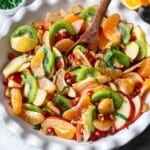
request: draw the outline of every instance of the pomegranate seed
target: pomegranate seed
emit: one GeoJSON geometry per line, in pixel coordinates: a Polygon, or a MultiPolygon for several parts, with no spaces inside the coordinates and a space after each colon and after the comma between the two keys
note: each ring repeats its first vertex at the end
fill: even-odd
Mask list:
{"type": "Polygon", "coordinates": [[[8,56],[9,61],[10,60],[14,59],[14,57],[15,57],[13,53],[9,53],[8,56]]]}
{"type": "Polygon", "coordinates": [[[10,100],[8,103],[8,104],[12,109],[12,104],[10,100]]]}
{"type": "Polygon", "coordinates": [[[105,137],[107,134],[107,132],[100,131],[101,137],[105,137]]]}
{"type": "Polygon", "coordinates": [[[96,130],[94,134],[96,136],[98,137],[96,138],[105,137],[107,134],[107,132],[98,130],[96,130]]]}
{"type": "Polygon", "coordinates": [[[68,32],[63,32],[62,35],[63,38],[68,38],[69,36],[68,32]]]}
{"type": "Polygon", "coordinates": [[[25,104],[27,102],[27,98],[23,96],[22,100],[25,104]]]}
{"type": "Polygon", "coordinates": [[[90,141],[95,141],[99,138],[94,134],[92,134],[90,138],[90,141]]]}
{"type": "Polygon", "coordinates": [[[116,131],[116,128],[114,126],[110,128],[110,131],[113,135],[116,131]]]}
{"type": "Polygon", "coordinates": [[[71,83],[71,79],[67,79],[66,82],[69,86],[70,85],[73,83],[71,83]]]}
{"type": "Polygon", "coordinates": [[[90,90],[86,93],[91,97],[93,95],[93,91],[90,90]]]}
{"type": "Polygon", "coordinates": [[[95,136],[100,137],[101,137],[101,131],[96,130],[95,132],[95,136]]]}
{"type": "Polygon", "coordinates": [[[73,106],[76,106],[78,104],[78,100],[76,98],[71,101],[73,106]]]}
{"type": "Polygon", "coordinates": [[[56,61],[56,68],[58,69],[62,67],[63,65],[61,61],[56,61]]]}
{"type": "Polygon", "coordinates": [[[135,97],[140,93],[140,89],[139,91],[137,90],[135,91],[131,94],[131,97],[135,97]]]}
{"type": "Polygon", "coordinates": [[[18,83],[20,84],[22,81],[21,75],[17,73],[12,75],[8,78],[12,80],[13,80],[18,83]]]}
{"type": "Polygon", "coordinates": [[[99,102],[96,102],[94,104],[97,108],[99,104],[99,102]]]}
{"type": "Polygon", "coordinates": [[[79,35],[74,35],[70,36],[70,39],[76,42],[79,38],[79,35]]]}
{"type": "Polygon", "coordinates": [[[32,51],[29,51],[29,55],[35,55],[35,51],[34,50],[30,50],[32,51]]]}
{"type": "Polygon", "coordinates": [[[85,32],[85,28],[81,28],[79,34],[80,35],[81,35],[85,32]]]}
{"type": "Polygon", "coordinates": [[[130,41],[136,41],[136,36],[131,36],[130,41]]]}
{"type": "Polygon", "coordinates": [[[67,80],[71,78],[71,75],[68,71],[65,75],[65,80],[67,80]]]}
{"type": "Polygon", "coordinates": [[[75,140],[77,140],[76,134],[75,134],[72,139],[73,140],[77,141],[75,140]]]}
{"type": "Polygon", "coordinates": [[[58,32],[58,33],[55,34],[55,38],[56,42],[61,40],[62,38],[63,40],[62,34],[58,32]]]}
{"type": "Polygon", "coordinates": [[[84,53],[84,54],[92,65],[94,65],[96,61],[96,58],[89,52],[91,51],[86,50],[84,53]]]}
{"type": "Polygon", "coordinates": [[[75,59],[75,54],[70,54],[68,57],[71,59],[75,59]]]}
{"type": "Polygon", "coordinates": [[[47,129],[48,133],[48,134],[53,135],[55,134],[55,132],[54,128],[50,127],[47,129]]]}
{"type": "Polygon", "coordinates": [[[141,89],[142,88],[142,84],[143,83],[139,82],[137,83],[136,84],[136,88],[141,89]]]}
{"type": "Polygon", "coordinates": [[[45,117],[46,118],[47,118],[51,115],[50,114],[48,111],[44,111],[43,114],[45,117]]]}
{"type": "Polygon", "coordinates": [[[89,62],[92,63],[90,64],[94,66],[95,62],[96,64],[96,59],[91,57],[89,60],[89,62]]]}
{"type": "Polygon", "coordinates": [[[110,120],[111,118],[109,114],[105,114],[104,116],[104,120],[110,120]]]}
{"type": "Polygon", "coordinates": [[[84,129],[82,127],[80,130],[81,135],[82,134],[83,134],[84,129]]]}
{"type": "Polygon", "coordinates": [[[120,51],[124,51],[124,46],[120,45],[119,44],[119,49],[120,51]]]}
{"type": "Polygon", "coordinates": [[[8,84],[8,79],[4,79],[3,82],[3,83],[6,87],[8,84]]]}
{"type": "Polygon", "coordinates": [[[41,25],[37,28],[43,31],[45,31],[46,30],[44,26],[45,25],[41,25]]]}
{"type": "Polygon", "coordinates": [[[76,82],[76,77],[74,76],[71,77],[71,82],[72,84],[76,82]]]}
{"type": "Polygon", "coordinates": [[[131,97],[133,97],[137,96],[140,92],[142,87],[142,83],[141,82],[137,82],[139,83],[136,83],[135,87],[135,91],[131,94],[131,97]]]}

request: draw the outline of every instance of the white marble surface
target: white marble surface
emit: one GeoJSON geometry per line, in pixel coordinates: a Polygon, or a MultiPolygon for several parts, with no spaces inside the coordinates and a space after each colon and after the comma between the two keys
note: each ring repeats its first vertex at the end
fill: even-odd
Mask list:
{"type": "Polygon", "coordinates": [[[18,137],[17,137],[14,135],[7,129],[2,121],[0,121],[0,150],[40,150],[40,148],[31,146],[27,144],[22,140],[18,137]]]}
{"type": "MultiPolygon", "coordinates": [[[[40,148],[31,146],[26,143],[21,139],[18,137],[14,135],[6,128],[4,123],[3,123],[0,118],[0,150],[40,150],[40,148]]],[[[8,18],[13,16],[6,16],[0,15],[0,27],[2,27],[3,23],[8,19],[10,19],[8,18]]],[[[33,0],[27,0],[27,4],[26,2],[27,5],[33,2],[33,0]]]]}

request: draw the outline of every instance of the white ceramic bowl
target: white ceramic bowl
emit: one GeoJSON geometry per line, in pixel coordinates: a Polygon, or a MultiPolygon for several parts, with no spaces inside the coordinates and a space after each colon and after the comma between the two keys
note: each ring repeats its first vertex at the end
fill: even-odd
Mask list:
{"type": "Polygon", "coordinates": [[[19,3],[18,6],[15,7],[11,9],[6,9],[8,10],[4,9],[0,9],[0,14],[3,15],[11,15],[15,14],[18,10],[19,9],[23,6],[25,5],[26,1],[27,0],[21,0],[23,1],[19,3]]]}
{"type": "MultiPolygon", "coordinates": [[[[21,138],[29,144],[38,146],[45,150],[47,149],[56,150],[68,150],[66,149],[75,150],[108,150],[119,147],[125,144],[145,130],[150,123],[150,111],[145,113],[137,120],[131,125],[127,128],[111,136],[104,138],[92,143],[78,143],[74,141],[66,140],[55,137],[48,136],[42,135],[37,131],[33,129],[30,125],[18,117],[14,116],[11,111],[7,106],[7,100],[4,96],[4,87],[2,81],[2,76],[0,73],[0,92],[1,90],[0,99],[1,100],[0,107],[0,115],[2,119],[6,124],[6,125],[13,133],[21,138]]],[[[8,61],[7,56],[11,49],[9,43],[9,37],[12,31],[16,27],[23,24],[27,23],[31,23],[35,20],[41,19],[45,16],[48,11],[52,11],[68,7],[70,4],[78,2],[82,3],[86,5],[94,4],[99,2],[99,0],[49,0],[49,2],[41,0],[35,0],[31,5],[20,9],[16,14],[16,15],[6,22],[4,24],[0,33],[0,62],[1,60],[0,67],[1,71],[3,67],[8,61]]],[[[123,20],[127,20],[127,21],[141,26],[147,35],[147,39],[150,44],[150,26],[142,21],[139,17],[136,12],[128,10],[122,6],[119,0],[114,0],[109,7],[108,14],[119,13],[123,20]]],[[[150,103],[150,98],[146,100],[149,105],[150,103]]]]}

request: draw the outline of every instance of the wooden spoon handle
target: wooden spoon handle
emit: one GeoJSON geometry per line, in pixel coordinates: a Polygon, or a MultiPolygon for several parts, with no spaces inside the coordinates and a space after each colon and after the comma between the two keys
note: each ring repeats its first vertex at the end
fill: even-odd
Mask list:
{"type": "Polygon", "coordinates": [[[95,16],[91,25],[79,39],[70,49],[69,48],[66,54],[67,56],[70,52],[71,54],[72,49],[77,45],[83,43],[81,44],[85,43],[83,44],[88,44],[88,48],[92,50],[96,50],[98,46],[99,29],[100,23],[101,23],[104,16],[109,5],[111,1],[112,0],[100,0],[100,4],[98,8],[95,16]]]}

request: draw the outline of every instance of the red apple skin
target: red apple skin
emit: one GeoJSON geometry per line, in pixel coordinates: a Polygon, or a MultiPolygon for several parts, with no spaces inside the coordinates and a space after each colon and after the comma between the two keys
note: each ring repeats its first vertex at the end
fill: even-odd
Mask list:
{"type": "Polygon", "coordinates": [[[117,132],[125,128],[130,124],[131,124],[134,117],[135,111],[135,107],[131,99],[127,98],[129,102],[130,106],[130,113],[129,118],[127,122],[124,123],[126,124],[123,124],[120,128],[116,129],[116,133],[117,132]]]}
{"type": "Polygon", "coordinates": [[[56,116],[50,116],[45,119],[58,119],[66,122],[71,124],[72,126],[76,127],[74,124],[70,123],[70,121],[62,117],[56,116]]]}
{"type": "Polygon", "coordinates": [[[54,128],[55,132],[58,137],[66,138],[67,139],[71,139],[75,136],[76,132],[76,126],[75,126],[69,122],[64,119],[60,117],[55,116],[51,116],[49,117],[44,121],[43,122],[41,125],[42,129],[40,130],[44,133],[47,134],[47,131],[49,127],[50,127],[54,128]]]}
{"type": "MultiPolygon", "coordinates": [[[[140,117],[142,109],[142,101],[140,99],[140,108],[137,114],[136,113],[131,121],[131,123],[135,121],[140,117]]],[[[135,105],[135,107],[136,107],[136,106],[135,105]]]]}

